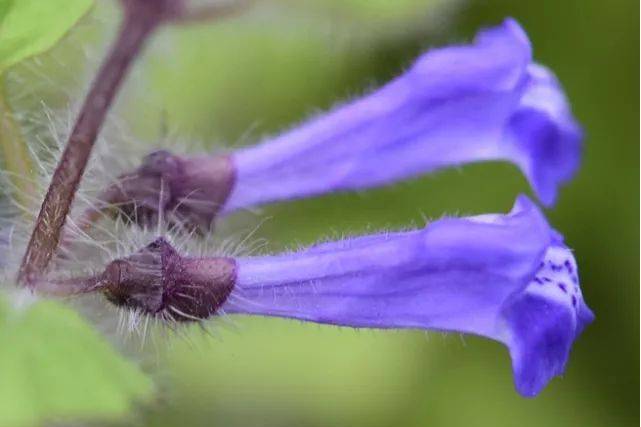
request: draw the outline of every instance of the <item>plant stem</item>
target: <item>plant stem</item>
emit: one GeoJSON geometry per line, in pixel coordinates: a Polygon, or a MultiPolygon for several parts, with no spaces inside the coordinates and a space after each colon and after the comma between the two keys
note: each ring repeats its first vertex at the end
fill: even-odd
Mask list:
{"type": "Polygon", "coordinates": [[[57,247],[63,226],[98,133],[101,128],[107,113],[124,78],[128,69],[149,36],[162,20],[162,13],[158,13],[159,8],[153,5],[154,1],[138,0],[123,1],[125,7],[124,19],[119,29],[118,35],[91,86],[71,134],[54,173],[38,216],[18,274],[18,283],[28,284],[44,273],[57,247]]]}

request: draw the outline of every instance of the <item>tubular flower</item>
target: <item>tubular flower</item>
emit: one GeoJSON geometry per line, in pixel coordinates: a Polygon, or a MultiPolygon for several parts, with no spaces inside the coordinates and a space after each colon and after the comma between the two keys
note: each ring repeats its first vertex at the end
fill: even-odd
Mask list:
{"type": "Polygon", "coordinates": [[[177,156],[164,151],[151,154],[136,172],[125,176],[119,186],[104,197],[143,218],[154,217],[157,207],[176,214],[179,220],[194,225],[209,225],[218,212],[229,212],[267,203],[313,196],[337,191],[358,190],[387,184],[442,168],[480,161],[505,160],[516,164],[525,174],[539,198],[548,206],[554,203],[559,185],[572,177],[580,161],[581,131],[572,115],[562,90],[553,74],[543,66],[533,63],[530,43],[525,33],[514,20],[508,19],[501,26],[481,32],[473,44],[447,47],[425,53],[402,75],[369,94],[312,119],[275,138],[222,156],[207,155],[193,157],[177,156]],[[163,182],[167,184],[161,192],[160,187],[163,182]]]}
{"type": "Polygon", "coordinates": [[[269,202],[297,198],[339,190],[353,190],[382,185],[445,167],[490,160],[508,160],[519,166],[527,177],[539,198],[548,206],[554,203],[558,186],[572,176],[579,163],[581,132],[571,114],[562,90],[551,72],[542,66],[533,63],[530,43],[525,33],[514,20],[508,19],[500,26],[480,33],[472,45],[447,47],[424,54],[402,75],[376,91],[297,127],[276,138],[234,153],[232,157],[236,170],[236,183],[223,209],[227,211],[269,202]]]}
{"type": "Polygon", "coordinates": [[[183,258],[164,240],[157,241],[129,259],[114,261],[99,279],[109,299],[118,305],[182,321],[199,320],[221,313],[284,317],[319,323],[361,328],[411,328],[476,334],[506,344],[511,357],[517,390],[524,396],[534,396],[555,376],[563,372],[573,341],[594,317],[582,298],[574,257],[558,233],[551,229],[538,208],[522,195],[510,213],[438,220],[419,230],[374,235],[321,244],[296,252],[278,255],[238,258],[183,258]]]}
{"type": "Polygon", "coordinates": [[[534,396],[554,376],[563,372],[572,343],[585,326],[593,320],[593,314],[582,299],[574,257],[557,233],[550,228],[540,211],[522,195],[508,215],[487,215],[457,219],[443,219],[432,223],[422,230],[382,234],[323,244],[292,254],[237,259],[236,285],[222,308],[226,312],[284,317],[329,324],[371,328],[420,328],[476,334],[502,342],[510,349],[517,390],[525,396],[534,396]]]}

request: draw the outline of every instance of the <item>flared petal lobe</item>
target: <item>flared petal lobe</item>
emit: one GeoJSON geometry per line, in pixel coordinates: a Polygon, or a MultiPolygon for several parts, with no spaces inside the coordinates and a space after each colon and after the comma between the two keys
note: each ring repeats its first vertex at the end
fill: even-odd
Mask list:
{"type": "Polygon", "coordinates": [[[224,312],[292,318],[321,323],[366,328],[413,328],[463,332],[484,336],[507,344],[512,356],[517,389],[526,396],[536,394],[550,378],[562,372],[572,342],[591,316],[581,297],[574,260],[540,212],[528,199],[520,197],[510,214],[439,220],[420,230],[375,235],[322,244],[298,252],[275,256],[238,258],[235,288],[222,308],[224,312]],[[566,270],[556,271],[559,264],[566,270]]]}
{"type": "Polygon", "coordinates": [[[520,102],[519,108],[510,119],[505,138],[515,150],[508,156],[522,169],[541,201],[547,205],[552,205],[555,201],[559,184],[569,181],[578,169],[580,161],[581,145],[583,135],[580,127],[573,118],[567,102],[558,82],[549,69],[532,63],[527,70],[527,87],[520,102]]]}
{"type": "Polygon", "coordinates": [[[508,19],[500,26],[480,33],[473,45],[454,46],[431,51],[421,56],[407,72],[376,91],[298,126],[278,137],[234,153],[232,159],[236,172],[236,182],[223,211],[230,211],[266,203],[305,197],[341,190],[355,190],[387,184],[441,168],[488,160],[509,160],[521,168],[541,200],[547,204],[553,203],[559,185],[570,178],[579,163],[581,133],[571,114],[562,90],[550,72],[532,62],[531,48],[527,36],[515,21],[508,19]]]}
{"type": "Polygon", "coordinates": [[[563,374],[573,341],[595,317],[583,300],[579,285],[575,260],[568,248],[559,243],[549,247],[536,273],[524,291],[514,295],[511,301],[504,305],[501,316],[505,324],[505,333],[501,338],[509,347],[514,369],[516,386],[519,392],[526,396],[535,396],[553,376],[563,374]]]}

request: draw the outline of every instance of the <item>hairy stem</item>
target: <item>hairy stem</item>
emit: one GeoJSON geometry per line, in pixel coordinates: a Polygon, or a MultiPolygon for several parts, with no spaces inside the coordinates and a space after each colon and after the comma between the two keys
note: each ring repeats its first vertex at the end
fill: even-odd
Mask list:
{"type": "Polygon", "coordinates": [[[63,279],[44,277],[40,277],[29,284],[38,292],[50,296],[67,297],[95,292],[102,290],[104,283],[100,275],[94,275],[88,276],[72,277],[63,279]]]}
{"type": "Polygon", "coordinates": [[[155,6],[153,1],[143,0],[127,0],[122,3],[125,7],[124,20],[120,27],[117,37],[91,86],[71,134],[52,178],[38,216],[18,274],[18,283],[27,284],[34,280],[45,271],[57,247],[63,226],[98,133],[104,121],[105,117],[126,74],[128,69],[149,35],[162,19],[162,14],[159,6],[155,6]]]}

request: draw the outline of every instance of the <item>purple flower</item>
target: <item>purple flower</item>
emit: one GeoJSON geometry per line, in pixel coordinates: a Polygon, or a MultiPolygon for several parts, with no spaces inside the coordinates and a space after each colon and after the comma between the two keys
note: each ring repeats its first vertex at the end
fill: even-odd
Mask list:
{"type": "Polygon", "coordinates": [[[564,244],[560,235],[550,228],[542,214],[531,201],[521,195],[510,213],[434,221],[422,230],[374,235],[321,244],[298,252],[274,256],[237,258],[235,285],[221,308],[222,312],[291,318],[320,323],[364,328],[414,328],[468,333],[487,337],[505,344],[511,355],[517,390],[524,396],[535,396],[551,378],[563,372],[572,343],[586,325],[593,320],[593,314],[584,302],[579,288],[576,264],[571,252],[564,244]]]}
{"type": "MultiPolygon", "coordinates": [[[[80,289],[100,289],[113,304],[169,320],[199,321],[221,313],[272,316],[359,328],[410,328],[469,333],[499,341],[509,348],[517,390],[525,396],[535,396],[554,376],[562,374],[573,342],[594,317],[582,298],[574,256],[532,201],[521,195],[510,213],[437,220],[421,230],[379,234],[317,245],[301,251],[272,256],[237,258],[182,256],[162,237],[133,255],[111,262],[102,274],[86,278],[61,279],[49,288],[75,284],[80,289]]],[[[219,210],[226,212],[270,202],[381,185],[444,167],[489,160],[508,160],[520,167],[543,203],[553,204],[559,185],[572,177],[579,163],[581,132],[552,73],[532,61],[529,40],[516,22],[507,19],[501,26],[481,33],[473,45],[444,48],[422,55],[407,72],[375,92],[261,144],[222,156],[183,157],[160,151],[147,157],[140,168],[109,189],[104,200],[118,203],[124,211],[154,221],[158,205],[189,225],[208,226],[219,210]]]]}
{"type": "MultiPolygon", "coordinates": [[[[158,209],[163,210],[170,221],[189,226],[208,227],[219,212],[228,213],[262,204],[348,190],[356,190],[383,185],[442,168],[483,161],[508,160],[522,169],[540,199],[547,205],[553,204],[559,186],[572,177],[578,166],[581,148],[581,130],[572,116],[562,90],[551,71],[532,62],[531,47],[526,35],[515,21],[508,19],[500,26],[480,33],[474,44],[450,47],[431,51],[423,55],[402,75],[369,95],[348,103],[261,144],[224,155],[181,156],[162,151],[150,154],[136,171],[122,176],[119,182],[105,191],[98,206],[118,205],[120,211],[141,222],[155,224],[158,209]]],[[[89,212],[79,223],[90,222],[93,214],[89,212]]]]}
{"type": "Polygon", "coordinates": [[[222,210],[226,212],[270,202],[299,198],[341,190],[356,190],[390,183],[445,167],[490,160],[506,160],[518,165],[527,177],[539,198],[548,206],[554,203],[559,185],[571,178],[579,164],[581,131],[571,114],[563,92],[552,73],[545,68],[532,62],[531,46],[525,33],[514,20],[508,19],[501,26],[481,32],[472,45],[454,46],[431,51],[423,55],[402,75],[376,91],[318,117],[260,145],[240,150],[231,155],[235,171],[235,184],[222,210]]]}
{"type": "Polygon", "coordinates": [[[130,256],[113,261],[102,274],[88,278],[65,279],[48,285],[50,289],[72,284],[92,290],[101,289],[112,303],[149,315],[173,321],[199,321],[222,313],[284,317],[313,322],[361,328],[415,328],[476,334],[504,343],[510,351],[517,390],[525,396],[535,396],[551,378],[563,372],[573,342],[594,317],[582,298],[575,259],[559,234],[551,228],[538,208],[526,196],[521,196],[510,213],[441,219],[420,230],[372,235],[321,244],[296,252],[278,255],[238,258],[182,256],[162,237],[130,256]]]}

